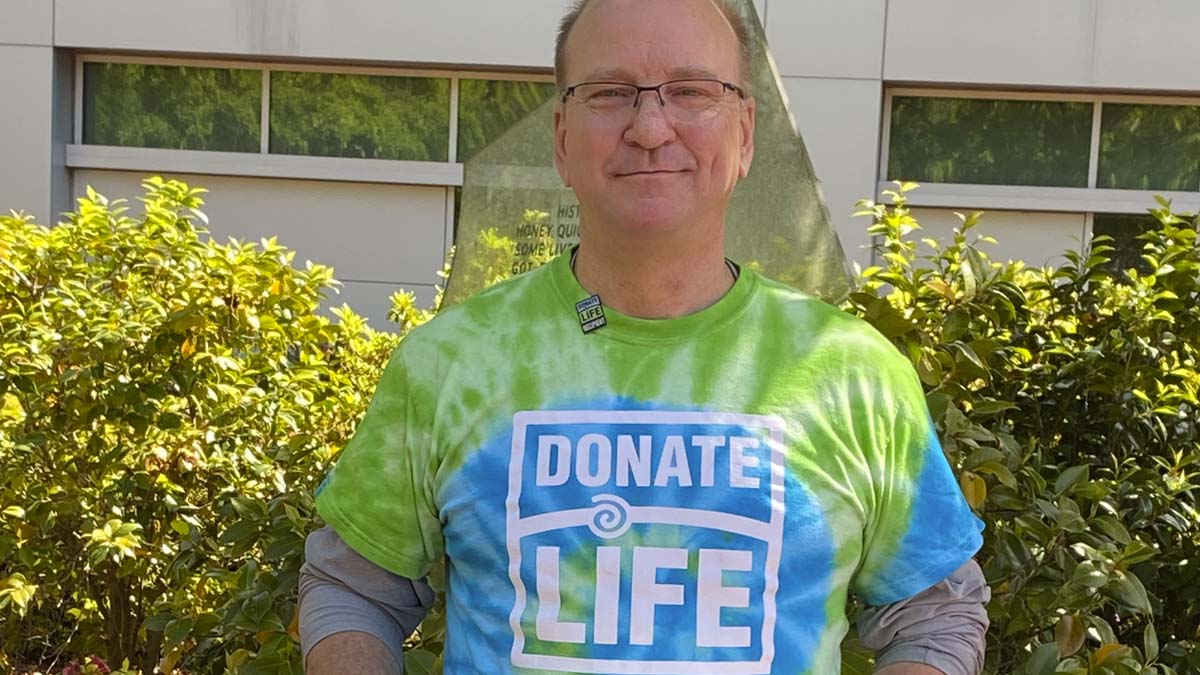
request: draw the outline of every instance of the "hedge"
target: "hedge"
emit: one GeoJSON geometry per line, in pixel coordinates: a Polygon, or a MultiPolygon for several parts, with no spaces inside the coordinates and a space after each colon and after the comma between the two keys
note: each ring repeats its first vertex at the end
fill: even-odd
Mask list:
{"type": "MultiPolygon", "coordinates": [[[[0,670],[84,673],[124,664],[128,672],[299,673],[295,594],[304,535],[319,525],[311,495],[359,420],[383,363],[407,330],[432,316],[402,293],[393,298],[398,333],[376,332],[345,306],[326,318],[316,310],[336,286],[331,269],[315,264],[297,270],[290,252],[275,241],[218,243],[207,236],[200,189],[156,178],[147,181],[143,215],[91,191],[58,227],[45,228],[20,215],[0,218],[0,502],[0,670]]],[[[868,320],[910,358],[922,379],[941,440],[969,501],[988,525],[980,560],[993,590],[987,666],[991,673],[1200,673],[1199,391],[1200,267],[1195,215],[1173,213],[1167,201],[1151,210],[1161,227],[1142,236],[1143,269],[1116,269],[1110,240],[1097,236],[1084,253],[1068,251],[1057,268],[1036,269],[989,260],[978,214],[964,214],[951,242],[918,249],[919,226],[906,204],[911,184],[899,184],[883,203],[863,202],[882,265],[865,270],[844,309],[868,320]]],[[[440,606],[409,644],[409,672],[437,672],[445,625],[440,606]]],[[[845,673],[870,672],[870,660],[851,635],[845,644],[845,673]]],[[[488,247],[503,253],[513,242],[491,231],[488,247]]]]}

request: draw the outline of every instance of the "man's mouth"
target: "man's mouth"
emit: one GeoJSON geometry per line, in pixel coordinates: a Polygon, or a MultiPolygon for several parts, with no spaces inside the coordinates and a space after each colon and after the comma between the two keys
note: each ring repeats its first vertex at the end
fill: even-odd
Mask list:
{"type": "Polygon", "coordinates": [[[679,173],[683,173],[685,170],[648,170],[644,171],[626,172],[617,173],[617,177],[623,177],[643,175],[667,175],[679,173]]]}

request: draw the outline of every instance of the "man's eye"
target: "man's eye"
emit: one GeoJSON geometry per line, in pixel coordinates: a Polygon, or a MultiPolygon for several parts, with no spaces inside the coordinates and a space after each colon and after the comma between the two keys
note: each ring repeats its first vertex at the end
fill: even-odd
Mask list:
{"type": "Polygon", "coordinates": [[[621,98],[630,96],[628,90],[620,88],[608,88],[594,91],[589,98],[621,98]]]}

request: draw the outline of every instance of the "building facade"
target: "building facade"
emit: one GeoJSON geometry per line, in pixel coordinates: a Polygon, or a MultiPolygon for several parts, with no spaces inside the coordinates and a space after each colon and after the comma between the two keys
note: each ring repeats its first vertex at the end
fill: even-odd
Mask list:
{"type": "MultiPolygon", "coordinates": [[[[90,185],[106,195],[134,197],[145,174],[171,175],[210,189],[207,207],[214,235],[255,239],[274,235],[305,258],[334,266],[344,286],[341,297],[382,328],[390,294],[404,287],[428,303],[454,234],[456,200],[466,158],[551,95],[553,32],[568,0],[359,1],[217,0],[182,5],[144,0],[5,0],[0,6],[0,153],[0,209],[22,209],[49,223],[90,185]]],[[[1194,38],[1200,7],[1194,0],[1012,0],[1004,4],[947,0],[754,0],[782,83],[848,256],[863,266],[871,263],[865,219],[851,217],[856,200],[877,194],[892,178],[921,182],[910,200],[933,237],[945,237],[956,222],[954,211],[986,210],[984,231],[999,241],[992,254],[1041,266],[1099,233],[1118,235],[1129,247],[1157,193],[1172,198],[1177,209],[1200,211],[1200,58],[1194,38]]]]}

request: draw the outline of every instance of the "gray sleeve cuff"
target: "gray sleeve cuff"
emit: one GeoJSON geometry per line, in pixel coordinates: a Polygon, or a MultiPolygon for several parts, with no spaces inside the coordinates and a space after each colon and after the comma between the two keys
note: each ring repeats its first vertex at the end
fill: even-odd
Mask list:
{"type": "Polygon", "coordinates": [[[899,602],[866,608],[858,620],[859,636],[863,644],[875,650],[877,667],[902,662],[922,663],[938,669],[947,675],[977,675],[982,671],[986,646],[986,633],[989,623],[985,606],[991,595],[979,566],[972,559],[941,582],[926,590],[899,602]]]}
{"type": "Polygon", "coordinates": [[[332,528],[327,526],[311,533],[305,543],[305,562],[300,570],[299,591],[300,633],[302,654],[305,660],[313,647],[326,637],[343,632],[363,632],[376,637],[391,651],[398,664],[403,665],[402,644],[417,627],[434,601],[436,595],[426,583],[398,576],[374,564],[350,548],[332,528]]]}

